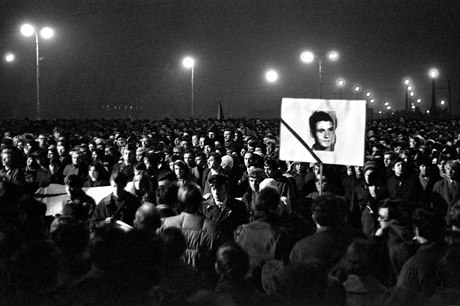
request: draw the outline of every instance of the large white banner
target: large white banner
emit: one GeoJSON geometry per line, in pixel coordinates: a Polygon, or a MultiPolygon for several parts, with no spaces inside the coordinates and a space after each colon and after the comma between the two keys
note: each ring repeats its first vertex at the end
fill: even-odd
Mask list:
{"type": "MultiPolygon", "coordinates": [[[[51,184],[46,187],[40,188],[36,191],[35,196],[38,200],[46,204],[47,208],[46,215],[52,215],[60,214],[62,210],[62,203],[66,196],[66,191],[64,185],[56,184],[51,184]]],[[[90,195],[95,201],[97,205],[103,198],[107,196],[113,191],[113,187],[109,186],[105,186],[101,187],[84,187],[83,189],[89,197],[90,195]]],[[[125,190],[134,194],[133,182],[128,182],[125,190]]]]}
{"type": "Polygon", "coordinates": [[[366,108],[366,100],[337,100],[305,99],[283,98],[281,106],[280,151],[280,160],[314,162],[318,161],[305,146],[306,144],[323,164],[355,165],[360,166],[364,165],[365,143],[366,108]]]}

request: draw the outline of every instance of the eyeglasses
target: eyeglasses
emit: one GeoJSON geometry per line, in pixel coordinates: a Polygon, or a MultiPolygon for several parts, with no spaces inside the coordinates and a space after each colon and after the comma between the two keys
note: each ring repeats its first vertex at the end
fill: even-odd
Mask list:
{"type": "Polygon", "coordinates": [[[379,215],[378,218],[379,221],[385,221],[385,222],[390,220],[390,218],[386,216],[379,215]]]}

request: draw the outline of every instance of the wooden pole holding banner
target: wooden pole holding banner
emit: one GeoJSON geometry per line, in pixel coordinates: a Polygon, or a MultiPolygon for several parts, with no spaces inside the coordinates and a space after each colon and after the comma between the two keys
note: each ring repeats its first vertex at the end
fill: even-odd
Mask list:
{"type": "Polygon", "coordinates": [[[321,160],[319,158],[313,151],[310,147],[294,130],[281,118],[280,117],[281,122],[298,141],[305,147],[317,162],[319,164],[320,170],[320,185],[319,194],[322,195],[322,184],[323,168],[323,164],[321,160]]]}

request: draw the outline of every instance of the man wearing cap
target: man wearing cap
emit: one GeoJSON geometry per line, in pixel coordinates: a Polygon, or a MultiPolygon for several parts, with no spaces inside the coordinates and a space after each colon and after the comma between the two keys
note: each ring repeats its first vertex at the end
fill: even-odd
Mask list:
{"type": "Polygon", "coordinates": [[[378,216],[378,208],[380,200],[384,198],[388,194],[384,186],[382,178],[380,177],[376,163],[372,161],[369,161],[365,163],[363,171],[364,181],[361,181],[356,187],[352,194],[350,208],[349,222],[353,227],[361,230],[366,236],[371,237],[378,228],[378,224],[377,220],[378,216]]]}
{"type": "Polygon", "coordinates": [[[203,204],[203,213],[206,218],[214,221],[219,224],[225,237],[225,238],[232,239],[234,230],[240,225],[248,222],[248,212],[243,202],[236,200],[229,195],[230,185],[228,176],[219,174],[210,177],[208,181],[210,186],[211,196],[203,204]]]}

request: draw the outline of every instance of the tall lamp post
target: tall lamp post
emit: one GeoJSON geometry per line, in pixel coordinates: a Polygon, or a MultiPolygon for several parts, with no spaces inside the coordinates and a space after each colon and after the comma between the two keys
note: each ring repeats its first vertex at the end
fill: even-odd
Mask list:
{"type": "Polygon", "coordinates": [[[28,24],[23,24],[20,29],[22,35],[29,37],[35,34],[36,56],[36,117],[38,121],[40,118],[40,93],[39,80],[40,76],[39,69],[39,64],[40,60],[39,53],[39,34],[43,39],[48,39],[54,36],[54,30],[48,27],[42,28],[37,34],[37,31],[32,25],[28,24]]]}
{"type": "Polygon", "coordinates": [[[437,117],[438,113],[438,111],[436,105],[436,99],[435,84],[435,80],[439,75],[439,71],[435,68],[433,68],[429,70],[429,75],[432,80],[432,94],[430,110],[430,115],[433,117],[437,117]]]}
{"type": "Polygon", "coordinates": [[[408,109],[409,101],[409,91],[412,89],[410,83],[411,85],[410,79],[405,79],[403,82],[405,86],[405,111],[409,110],[408,109]]]}
{"type": "Polygon", "coordinates": [[[185,57],[182,63],[185,68],[190,69],[191,69],[191,116],[193,119],[194,115],[194,71],[195,61],[193,58],[189,57],[185,57]]]}
{"type": "Polygon", "coordinates": [[[342,99],[342,91],[345,84],[345,80],[343,79],[338,79],[337,81],[337,85],[339,88],[339,99],[342,99]]]}
{"type": "MultiPolygon", "coordinates": [[[[323,54],[316,55],[313,53],[309,51],[304,51],[306,52],[302,52],[300,57],[301,61],[305,63],[309,63],[313,62],[316,58],[318,63],[319,85],[319,98],[322,99],[322,68],[323,54]]],[[[327,60],[332,61],[337,61],[339,57],[339,53],[335,51],[331,51],[326,54],[325,55],[327,60]]]]}

